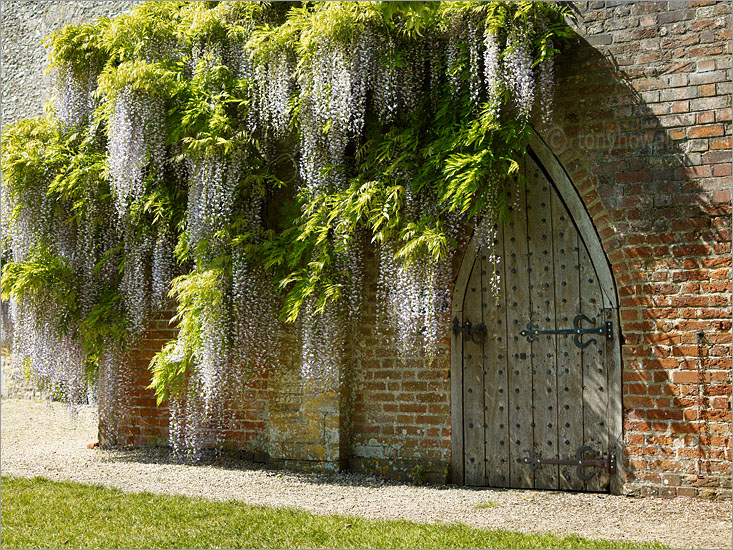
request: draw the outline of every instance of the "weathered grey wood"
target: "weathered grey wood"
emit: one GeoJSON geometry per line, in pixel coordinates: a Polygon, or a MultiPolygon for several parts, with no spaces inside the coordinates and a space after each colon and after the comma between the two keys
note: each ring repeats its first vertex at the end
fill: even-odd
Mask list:
{"type": "MultiPolygon", "coordinates": [[[[455,484],[464,485],[464,472],[463,463],[464,459],[463,436],[463,362],[462,356],[463,352],[462,338],[451,331],[451,479],[455,484]]],[[[461,318],[463,313],[454,311],[453,314],[461,318]]],[[[461,293],[465,292],[465,287],[461,293]]]]}
{"type": "MultiPolygon", "coordinates": [[[[608,446],[608,426],[606,422],[608,417],[607,400],[608,393],[605,354],[606,347],[605,336],[593,335],[596,340],[582,350],[583,375],[584,443],[596,451],[607,452],[608,446]]],[[[589,255],[584,244],[579,242],[580,312],[595,320],[598,327],[603,321],[602,298],[599,283],[589,255]]],[[[597,474],[587,482],[587,491],[604,491],[608,489],[609,480],[608,475],[603,469],[597,469],[597,474]]],[[[592,337],[585,335],[583,341],[589,341],[592,337]]]]}
{"type": "Polygon", "coordinates": [[[613,276],[598,235],[583,202],[569,177],[556,157],[539,136],[533,131],[530,136],[529,143],[530,148],[550,177],[567,207],[580,233],[581,239],[587,246],[599,275],[602,290],[604,307],[617,308],[618,303],[613,276]]]}
{"type": "Polygon", "coordinates": [[[483,284],[482,289],[484,322],[493,329],[487,336],[483,363],[485,383],[484,403],[487,486],[508,487],[510,482],[509,463],[507,391],[507,341],[504,268],[504,236],[503,225],[499,224],[496,228],[496,237],[493,251],[484,251],[482,256],[483,266],[482,274],[483,284]],[[494,292],[496,277],[499,277],[498,291],[494,292]]]}
{"type": "MultiPolygon", "coordinates": [[[[556,330],[553,246],[553,223],[551,205],[552,199],[551,186],[532,159],[528,157],[527,165],[529,185],[527,192],[529,290],[532,322],[541,330],[556,330]]],[[[531,345],[533,430],[535,451],[543,458],[557,458],[557,414],[556,335],[539,335],[531,345]]],[[[535,488],[558,489],[558,465],[544,464],[535,471],[535,488]]]]}
{"type": "Polygon", "coordinates": [[[517,488],[534,488],[534,474],[528,466],[518,462],[533,450],[532,415],[532,370],[530,356],[531,346],[519,333],[530,322],[529,293],[529,279],[527,269],[527,215],[525,190],[523,184],[515,184],[508,204],[516,203],[513,212],[513,220],[504,227],[504,248],[505,252],[504,273],[506,302],[507,350],[509,361],[507,388],[503,392],[508,395],[509,439],[504,443],[509,446],[510,486],[517,488]]]}
{"type": "Polygon", "coordinates": [[[615,451],[617,472],[610,479],[610,489],[613,494],[620,494],[623,490],[623,476],[624,452],[622,426],[622,377],[619,334],[618,310],[609,308],[604,310],[604,320],[613,322],[613,340],[606,340],[606,350],[605,363],[607,371],[608,397],[608,418],[609,448],[615,451]]]}
{"type": "MultiPolygon", "coordinates": [[[[575,344],[571,335],[557,336],[557,352],[558,446],[560,458],[569,458],[575,456],[577,448],[583,444],[582,362],[581,351],[575,344]]],[[[578,263],[578,235],[570,216],[556,192],[552,196],[554,261],[555,265],[555,308],[556,322],[560,328],[570,328],[579,306],[579,270],[574,268],[578,263]]],[[[569,466],[559,466],[559,489],[564,490],[584,490],[585,482],[577,476],[576,468],[569,466]]]]}
{"type": "Polygon", "coordinates": [[[467,245],[459,268],[459,272],[456,278],[452,299],[452,312],[454,316],[462,312],[466,294],[468,281],[474,264],[475,258],[477,252],[478,242],[476,238],[472,238],[467,245]]]}
{"type": "MultiPolygon", "coordinates": [[[[464,441],[463,382],[463,341],[461,336],[451,333],[451,428],[452,432],[451,441],[451,477],[454,483],[462,485],[465,483],[464,468],[464,441]]],[[[476,239],[471,239],[466,248],[459,270],[454,287],[452,301],[452,312],[451,323],[453,318],[462,319],[463,306],[469,279],[476,258],[476,239]]]]}
{"type": "MultiPolygon", "coordinates": [[[[463,335],[463,403],[464,417],[463,421],[464,469],[464,481],[466,485],[483,486],[486,482],[486,473],[484,431],[484,409],[483,344],[484,340],[463,335]]],[[[483,322],[481,293],[482,261],[479,255],[475,261],[468,282],[466,294],[464,300],[462,324],[469,322],[474,326],[483,322]]]]}
{"type": "MultiPolygon", "coordinates": [[[[559,162],[535,135],[531,153],[541,160],[557,187],[549,200],[552,225],[551,248],[537,248],[539,240],[527,242],[527,210],[523,188],[517,195],[520,204],[513,224],[504,228],[502,265],[501,306],[493,311],[491,301],[470,299],[471,278],[476,259],[477,238],[470,241],[457,278],[453,299],[453,316],[476,323],[476,312],[464,312],[478,302],[489,331],[482,353],[476,353],[476,342],[464,342],[463,336],[452,336],[452,458],[453,480],[458,483],[503,486],[502,477],[508,476],[508,487],[534,487],[536,478],[528,466],[516,462],[533,450],[541,450],[544,456],[571,457],[583,443],[603,452],[615,447],[622,466],[621,367],[615,290],[609,266],[589,216],[559,162]],[[575,314],[584,313],[600,324],[606,317],[614,321],[614,338],[611,342],[598,335],[584,337],[598,340],[582,352],[574,345],[572,336],[542,335],[533,347],[518,334],[530,321],[531,310],[539,328],[570,328],[575,314]],[[529,274],[535,273],[541,292],[530,300],[529,274]],[[479,450],[477,433],[469,432],[468,424],[479,425],[482,419],[483,452],[479,450]],[[482,405],[467,389],[478,385],[479,369],[482,377],[482,405]],[[544,249],[552,259],[543,263],[539,256],[526,256],[533,249],[543,256],[544,249]],[[541,280],[546,266],[555,277],[541,280]],[[549,405],[556,421],[548,420],[549,405]],[[554,455],[549,455],[546,447],[554,447],[554,455]],[[543,306],[553,306],[549,316],[543,306]]],[[[537,487],[558,488],[577,490],[606,490],[610,481],[613,492],[622,490],[621,476],[610,478],[600,470],[587,486],[577,476],[576,468],[544,465],[538,470],[537,487]]],[[[482,266],[478,260],[485,289],[491,265],[482,266]]],[[[534,206],[536,185],[530,193],[530,205],[541,215],[542,205],[534,206]]],[[[542,217],[530,223],[542,227],[542,217]]]]}

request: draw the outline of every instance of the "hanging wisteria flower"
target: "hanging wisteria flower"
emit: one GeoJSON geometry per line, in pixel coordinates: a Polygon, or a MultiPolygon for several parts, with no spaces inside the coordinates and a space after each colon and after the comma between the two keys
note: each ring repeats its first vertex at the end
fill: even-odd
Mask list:
{"type": "MultiPolygon", "coordinates": [[[[548,125],[551,123],[552,115],[552,106],[554,98],[554,62],[551,57],[542,61],[539,65],[539,78],[538,83],[541,100],[541,115],[543,124],[548,125]]],[[[548,48],[553,49],[553,43],[551,39],[548,40],[548,48]]]]}
{"type": "Polygon", "coordinates": [[[504,82],[506,87],[511,90],[516,109],[525,119],[529,116],[535,97],[535,83],[534,72],[532,67],[533,59],[528,28],[513,26],[508,32],[507,47],[504,56],[504,82]]]}
{"type": "Polygon", "coordinates": [[[60,401],[67,403],[72,411],[76,410],[76,406],[86,401],[87,382],[85,368],[85,355],[82,344],[78,339],[58,333],[57,327],[65,314],[59,304],[43,296],[34,296],[26,295],[10,302],[10,313],[14,330],[13,337],[13,355],[16,365],[27,365],[31,379],[48,395],[60,401]]]}
{"type": "Polygon", "coordinates": [[[292,54],[288,51],[279,52],[265,64],[258,64],[252,69],[245,49],[243,51],[240,71],[245,75],[251,71],[255,92],[257,107],[253,112],[258,115],[264,128],[270,129],[275,137],[281,137],[286,134],[290,120],[290,103],[291,97],[295,91],[295,82],[294,78],[295,68],[292,54]]]}
{"type": "Polygon", "coordinates": [[[122,350],[112,345],[102,355],[99,362],[99,372],[97,380],[97,403],[100,422],[100,430],[102,437],[112,442],[117,441],[119,425],[123,417],[130,412],[131,394],[134,388],[134,383],[130,357],[122,350]]]}
{"type": "Polygon", "coordinates": [[[114,100],[114,109],[110,120],[109,133],[108,154],[111,180],[115,194],[115,202],[118,214],[121,218],[127,214],[129,206],[140,198],[144,191],[144,182],[146,177],[160,175],[165,161],[165,107],[162,99],[133,91],[129,87],[125,87],[114,100]]]}
{"type": "Polygon", "coordinates": [[[430,3],[413,6],[373,3],[309,3],[298,9],[276,3],[145,2],[124,17],[56,32],[49,45],[56,74],[56,104],[47,117],[19,123],[3,135],[2,243],[11,260],[3,269],[3,298],[9,298],[14,353],[33,378],[51,394],[71,404],[85,402],[93,374],[104,437],[115,441],[133,383],[130,350],[141,344],[158,313],[176,302],[178,335],[154,356],[151,367],[157,398],[170,404],[170,445],[180,457],[199,459],[207,448],[220,448],[237,423],[234,411],[252,386],[286,364],[280,315],[296,324],[302,383],[318,392],[340,389],[347,378],[351,337],[371,305],[364,300],[372,244],[378,257],[377,291],[379,331],[402,356],[431,357],[440,353],[449,322],[452,257],[465,245],[469,226],[495,269],[489,286],[498,290],[499,193],[512,172],[497,158],[519,160],[525,131],[537,96],[541,99],[543,121],[549,120],[552,102],[554,38],[562,37],[562,10],[551,3],[430,3]]]}
{"type": "Polygon", "coordinates": [[[97,78],[100,68],[89,64],[81,75],[70,66],[62,66],[57,69],[55,87],[58,98],[56,103],[57,113],[60,120],[66,127],[73,127],[88,124],[94,110],[97,106],[97,101],[94,94],[97,84],[97,78]]]}
{"type": "Polygon", "coordinates": [[[279,303],[271,278],[262,267],[247,259],[241,247],[234,251],[232,267],[232,334],[233,338],[232,349],[232,362],[246,372],[263,375],[269,367],[276,366],[280,360],[280,335],[278,315],[279,303]]]}
{"type": "Polygon", "coordinates": [[[120,290],[129,322],[128,327],[129,332],[137,338],[142,337],[147,329],[147,322],[154,299],[150,292],[151,284],[147,269],[150,258],[152,243],[149,235],[138,239],[128,234],[125,239],[125,260],[123,272],[120,284],[120,290]]]}
{"type": "Polygon", "coordinates": [[[484,38],[484,75],[489,104],[494,116],[498,115],[501,102],[501,88],[503,80],[500,59],[500,49],[497,36],[492,30],[487,29],[484,38]]]}
{"type": "Polygon", "coordinates": [[[191,177],[189,185],[187,217],[187,229],[189,238],[193,244],[197,244],[203,239],[214,235],[225,227],[230,221],[234,205],[235,191],[243,175],[241,159],[237,156],[226,157],[219,153],[191,159],[189,170],[191,177]]]}
{"type": "Polygon", "coordinates": [[[173,278],[175,268],[173,254],[174,245],[172,237],[166,228],[160,228],[153,248],[152,259],[152,296],[151,303],[154,309],[159,310],[163,309],[166,304],[168,293],[170,289],[170,284],[173,278]]]}
{"type": "Polygon", "coordinates": [[[301,348],[301,377],[309,389],[317,393],[340,390],[342,380],[342,369],[346,348],[345,336],[344,315],[339,304],[332,302],[327,303],[323,312],[318,314],[315,310],[315,304],[311,301],[307,306],[299,322],[299,332],[301,348]]]}

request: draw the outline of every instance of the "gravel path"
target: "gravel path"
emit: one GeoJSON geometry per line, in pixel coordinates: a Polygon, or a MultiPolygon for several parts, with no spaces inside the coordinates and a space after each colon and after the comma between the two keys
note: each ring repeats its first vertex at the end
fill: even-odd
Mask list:
{"type": "Polygon", "coordinates": [[[230,462],[195,466],[178,464],[162,451],[104,451],[87,448],[87,444],[96,441],[95,409],[85,407],[73,421],[63,406],[32,401],[3,399],[1,409],[1,454],[2,474],[28,477],[41,476],[52,479],[102,484],[128,491],[145,491],[203,497],[220,500],[236,499],[251,504],[295,507],[317,513],[339,513],[375,518],[398,518],[421,522],[459,522],[483,528],[503,528],[525,532],[541,531],[562,535],[574,533],[586,537],[649,541],[657,540],[675,548],[731,548],[731,503],[680,498],[664,500],[653,498],[634,499],[620,496],[520,490],[474,489],[451,486],[420,487],[388,482],[373,477],[353,474],[300,474],[268,470],[257,464],[230,462]],[[493,507],[479,508],[475,506],[493,502],[493,507]]]}

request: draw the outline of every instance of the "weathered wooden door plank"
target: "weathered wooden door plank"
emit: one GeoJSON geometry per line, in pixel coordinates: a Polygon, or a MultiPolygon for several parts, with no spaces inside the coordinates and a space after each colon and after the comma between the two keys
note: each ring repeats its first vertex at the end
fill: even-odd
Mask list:
{"type": "MultiPolygon", "coordinates": [[[[463,409],[463,344],[461,335],[451,331],[451,478],[454,484],[464,485],[464,454],[463,431],[464,418],[463,409]]],[[[454,314],[460,322],[462,318],[462,311],[458,312],[454,310],[454,314]]]]}
{"type": "Polygon", "coordinates": [[[484,366],[485,386],[484,405],[487,485],[495,487],[508,487],[510,480],[510,475],[508,435],[507,384],[508,380],[506,294],[504,274],[504,229],[502,225],[497,225],[493,251],[485,251],[482,256],[483,266],[483,282],[482,291],[484,318],[488,330],[483,361],[484,366]]]}
{"type": "MultiPolygon", "coordinates": [[[[528,157],[527,162],[529,185],[527,192],[529,290],[532,322],[543,330],[556,330],[556,312],[553,251],[553,213],[551,209],[552,195],[551,184],[547,181],[534,161],[528,157]]],[[[556,335],[539,335],[531,345],[533,380],[532,397],[534,448],[543,458],[558,458],[557,429],[556,335]]],[[[544,464],[535,471],[535,488],[554,489],[559,488],[558,465],[544,464]]]]}
{"type": "MultiPolygon", "coordinates": [[[[557,349],[558,443],[560,458],[569,458],[575,456],[577,448],[583,444],[582,383],[582,364],[581,349],[574,344],[572,335],[563,335],[556,338],[557,349]]],[[[555,300],[557,311],[557,323],[563,327],[571,327],[579,303],[580,295],[578,261],[578,234],[563,204],[556,193],[553,193],[552,201],[553,219],[553,239],[555,270],[555,300]]],[[[562,490],[585,490],[585,482],[577,476],[577,469],[570,466],[560,466],[559,470],[560,482],[558,487],[562,490]]]]}
{"type": "Polygon", "coordinates": [[[621,360],[619,352],[619,326],[617,310],[612,308],[604,308],[604,320],[612,323],[613,329],[613,338],[605,341],[605,366],[607,370],[607,380],[608,390],[607,394],[608,404],[608,416],[607,420],[609,439],[609,449],[616,452],[617,473],[610,477],[610,490],[615,493],[621,493],[623,484],[620,468],[624,463],[622,420],[622,381],[621,360]]]}
{"type": "Polygon", "coordinates": [[[532,392],[532,374],[530,356],[530,345],[520,336],[520,332],[529,322],[529,279],[527,269],[527,224],[526,195],[523,183],[515,183],[509,198],[509,204],[515,204],[512,211],[513,219],[504,228],[505,267],[504,273],[507,314],[506,318],[509,365],[507,394],[509,421],[509,440],[505,442],[509,447],[511,486],[519,488],[534,488],[534,475],[530,468],[519,462],[533,449],[532,416],[531,404],[532,392]]]}
{"type": "MultiPolygon", "coordinates": [[[[606,340],[604,336],[594,335],[593,337],[585,336],[583,341],[589,341],[593,338],[597,341],[590,344],[582,350],[583,384],[584,444],[596,451],[608,452],[608,427],[606,423],[608,416],[607,402],[608,388],[605,361],[606,340]]],[[[595,320],[598,327],[603,322],[602,299],[597,277],[584,243],[579,243],[580,312],[595,320]]],[[[587,490],[592,491],[606,491],[609,483],[608,473],[599,468],[596,475],[587,482],[587,490]]]]}
{"type": "MultiPolygon", "coordinates": [[[[482,357],[484,340],[462,334],[463,346],[463,397],[464,419],[463,427],[464,453],[464,475],[465,485],[482,486],[486,484],[486,473],[484,431],[484,382],[482,357]]],[[[482,299],[481,285],[482,281],[482,258],[477,255],[469,280],[464,303],[462,324],[470,323],[475,326],[483,322],[482,299]]]]}

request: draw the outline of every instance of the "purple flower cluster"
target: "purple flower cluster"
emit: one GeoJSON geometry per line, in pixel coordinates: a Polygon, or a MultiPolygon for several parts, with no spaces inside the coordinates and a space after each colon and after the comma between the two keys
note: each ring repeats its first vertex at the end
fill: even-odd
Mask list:
{"type": "Polygon", "coordinates": [[[129,86],[123,89],[115,99],[113,112],[109,124],[108,159],[112,184],[119,218],[125,217],[131,204],[141,197],[144,191],[144,181],[149,172],[160,174],[165,162],[165,121],[166,111],[162,100],[139,92],[132,91],[129,86]]]}
{"type": "Polygon", "coordinates": [[[528,30],[520,27],[512,27],[508,33],[506,49],[504,53],[504,67],[503,74],[505,87],[510,90],[517,110],[521,116],[528,118],[534,103],[535,95],[535,79],[532,66],[533,62],[532,49],[528,30]]]}

